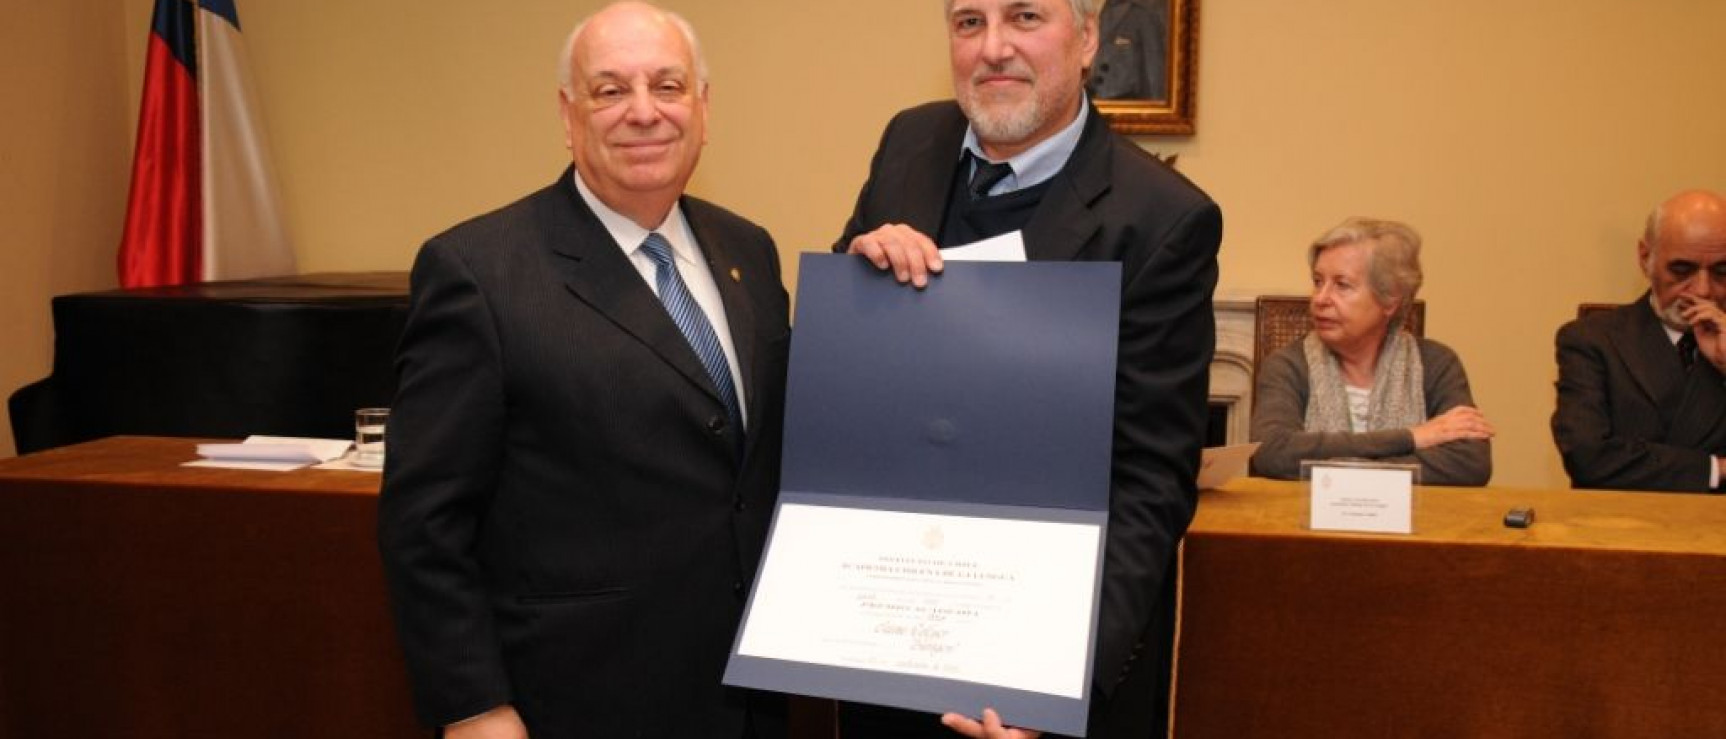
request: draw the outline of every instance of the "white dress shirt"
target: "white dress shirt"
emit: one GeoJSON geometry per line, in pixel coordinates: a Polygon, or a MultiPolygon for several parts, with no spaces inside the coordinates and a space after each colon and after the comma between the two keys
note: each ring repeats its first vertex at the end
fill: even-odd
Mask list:
{"type": "Polygon", "coordinates": [[[650,231],[606,205],[586,185],[577,170],[573,176],[580,195],[635,267],[650,290],[658,294],[656,279],[657,265],[640,247],[650,232],[657,232],[670,243],[674,263],[684,284],[714,329],[725,355],[746,429],[748,425],[747,403],[738,360],[722,301],[712,273],[679,205],[675,203],[663,223],[650,231]]]}

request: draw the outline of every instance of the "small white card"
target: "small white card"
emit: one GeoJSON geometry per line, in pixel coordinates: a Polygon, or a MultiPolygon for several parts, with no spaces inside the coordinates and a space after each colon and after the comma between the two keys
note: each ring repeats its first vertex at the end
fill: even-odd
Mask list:
{"type": "Polygon", "coordinates": [[[1324,530],[1408,534],[1413,533],[1412,521],[1413,471],[1406,467],[1370,467],[1311,465],[1310,470],[1310,527],[1315,530],[1324,530]]]}
{"type": "Polygon", "coordinates": [[[944,261],[1027,262],[1026,251],[1021,231],[1016,230],[969,244],[942,249],[941,255],[944,261]]]}

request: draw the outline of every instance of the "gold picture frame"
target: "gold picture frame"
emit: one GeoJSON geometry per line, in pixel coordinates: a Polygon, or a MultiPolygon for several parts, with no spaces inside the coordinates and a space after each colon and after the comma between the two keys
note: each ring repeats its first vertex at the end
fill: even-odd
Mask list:
{"type": "Polygon", "coordinates": [[[1199,0],[1106,0],[1100,19],[1098,53],[1088,85],[1094,103],[1116,132],[1129,135],[1192,135],[1194,131],[1199,0]],[[1163,36],[1156,38],[1157,21],[1162,20],[1163,36]],[[1159,53],[1162,61],[1160,80],[1156,74],[1159,53]]]}

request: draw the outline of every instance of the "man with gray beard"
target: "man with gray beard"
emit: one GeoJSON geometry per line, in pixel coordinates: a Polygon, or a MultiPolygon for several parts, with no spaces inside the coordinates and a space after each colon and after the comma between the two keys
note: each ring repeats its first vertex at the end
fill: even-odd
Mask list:
{"type": "Polygon", "coordinates": [[[1650,289],[1633,303],[1578,319],[1561,328],[1557,336],[1557,402],[1551,429],[1574,487],[1719,493],[1726,476],[1726,338],[1721,332],[1726,323],[1726,195],[1694,189],[1669,198],[1649,216],[1637,257],[1650,289]]]}
{"type": "MultiPolygon", "coordinates": [[[[945,5],[955,100],[928,104],[902,112],[889,123],[853,212],[834,251],[856,253],[918,289],[940,290],[941,249],[1019,230],[1031,260],[1114,261],[1123,265],[1110,504],[1092,687],[1091,737],[1148,736],[1166,733],[1175,549],[1196,507],[1195,478],[1207,417],[1208,369],[1214,346],[1212,303],[1222,226],[1220,210],[1201,190],[1116,133],[1085,97],[1084,84],[1097,51],[1099,0],[949,0],[945,5]]],[[[846,703],[840,713],[846,739],[951,735],[942,725],[968,736],[1031,736],[984,706],[956,706],[943,718],[846,703]]]]}

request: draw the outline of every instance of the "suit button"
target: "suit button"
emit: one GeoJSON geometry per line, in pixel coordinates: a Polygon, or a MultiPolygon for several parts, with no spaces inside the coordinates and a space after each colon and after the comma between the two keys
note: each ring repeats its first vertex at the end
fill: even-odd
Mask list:
{"type": "Polygon", "coordinates": [[[719,434],[723,432],[726,424],[725,417],[716,415],[709,418],[707,422],[707,427],[709,431],[715,434],[719,434]]]}
{"type": "Polygon", "coordinates": [[[736,581],[738,582],[734,582],[733,589],[735,594],[740,596],[744,594],[744,584],[740,581],[736,581]]]}
{"type": "Polygon", "coordinates": [[[734,504],[734,510],[740,513],[745,511],[746,505],[742,498],[738,498],[734,504]]]}

